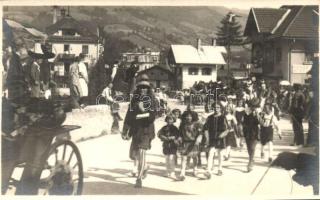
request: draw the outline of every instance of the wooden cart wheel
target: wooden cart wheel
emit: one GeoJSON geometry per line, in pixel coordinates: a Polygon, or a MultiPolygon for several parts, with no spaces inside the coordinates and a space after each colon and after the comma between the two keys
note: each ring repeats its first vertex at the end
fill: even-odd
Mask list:
{"type": "Polygon", "coordinates": [[[39,194],[50,195],[81,195],[83,187],[83,167],[80,152],[76,145],[72,142],[68,140],[61,140],[52,144],[42,172],[40,179],[40,183],[39,194]]]}

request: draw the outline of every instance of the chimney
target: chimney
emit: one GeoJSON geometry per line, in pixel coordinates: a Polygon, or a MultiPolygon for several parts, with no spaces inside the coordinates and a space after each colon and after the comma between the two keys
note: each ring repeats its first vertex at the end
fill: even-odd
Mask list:
{"type": "Polygon", "coordinates": [[[200,50],[201,48],[201,39],[199,37],[197,40],[197,49],[200,50]]]}
{"type": "Polygon", "coordinates": [[[216,38],[212,38],[212,46],[216,46],[216,38]]]}
{"type": "Polygon", "coordinates": [[[53,6],[53,12],[54,10],[53,17],[53,24],[55,24],[57,22],[58,16],[57,17],[58,13],[57,14],[58,10],[57,9],[59,8],[57,6],[53,6]]]}
{"type": "Polygon", "coordinates": [[[60,12],[61,12],[61,16],[63,19],[66,15],[66,11],[63,7],[60,12]]]}

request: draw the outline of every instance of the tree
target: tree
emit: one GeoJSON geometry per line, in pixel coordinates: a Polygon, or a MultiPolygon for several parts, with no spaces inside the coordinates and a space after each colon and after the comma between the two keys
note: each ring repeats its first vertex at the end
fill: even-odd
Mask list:
{"type": "Polygon", "coordinates": [[[230,75],[229,72],[230,71],[229,66],[231,55],[231,51],[230,47],[233,45],[240,45],[243,39],[242,35],[241,26],[237,20],[236,19],[236,18],[241,16],[236,15],[231,12],[229,12],[221,21],[221,26],[218,27],[218,32],[216,33],[217,37],[217,41],[218,45],[226,46],[227,50],[227,63],[228,75],[230,75]]]}
{"type": "Polygon", "coordinates": [[[137,46],[130,41],[128,40],[124,40],[118,37],[118,33],[117,35],[113,34],[109,34],[105,36],[104,53],[104,60],[106,64],[112,65],[115,61],[120,59],[121,57],[121,53],[135,49],[137,46]]]}
{"type": "Polygon", "coordinates": [[[216,33],[217,37],[217,41],[219,45],[227,46],[230,45],[239,45],[242,41],[243,37],[242,36],[241,26],[237,20],[236,19],[237,17],[241,17],[239,16],[234,14],[230,12],[220,21],[221,25],[221,26],[218,27],[218,32],[216,33]]]}

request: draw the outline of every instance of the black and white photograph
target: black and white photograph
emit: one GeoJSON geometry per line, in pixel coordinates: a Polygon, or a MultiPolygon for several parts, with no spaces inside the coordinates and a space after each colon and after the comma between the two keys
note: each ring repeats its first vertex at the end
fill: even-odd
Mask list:
{"type": "Polygon", "coordinates": [[[1,196],[6,198],[24,195],[117,195],[160,195],[173,196],[190,195],[212,197],[238,197],[279,199],[284,198],[317,198],[319,192],[319,1],[231,1],[171,1],[127,1],[82,1],[69,3],[60,1],[36,2],[1,1],[2,22],[1,102],[1,196]]]}

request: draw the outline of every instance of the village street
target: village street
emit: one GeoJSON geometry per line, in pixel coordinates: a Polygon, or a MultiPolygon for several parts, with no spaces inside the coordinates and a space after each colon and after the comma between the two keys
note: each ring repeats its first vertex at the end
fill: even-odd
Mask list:
{"type": "MultiPolygon", "coordinates": [[[[147,155],[147,159],[150,169],[147,177],[143,182],[143,189],[138,189],[134,188],[135,178],[129,176],[132,167],[132,163],[128,156],[130,141],[126,141],[122,140],[120,135],[112,135],[108,134],[103,136],[77,143],[82,155],[85,176],[84,181],[84,195],[131,195],[135,194],[154,195],[195,194],[210,195],[248,195],[252,194],[259,195],[273,195],[308,194],[312,195],[312,186],[305,187],[300,185],[293,181],[291,177],[296,173],[293,170],[289,171],[275,167],[271,167],[267,162],[267,158],[263,160],[260,157],[260,145],[258,145],[255,158],[256,164],[252,173],[246,173],[246,168],[248,157],[246,149],[232,151],[231,160],[224,162],[224,176],[219,176],[213,175],[210,180],[205,180],[202,173],[197,178],[191,176],[192,168],[187,172],[187,176],[185,182],[180,182],[172,180],[164,176],[166,174],[165,167],[165,160],[162,151],[162,146],[161,142],[157,137],[152,143],[152,148],[147,155]]],[[[282,141],[275,135],[274,158],[280,153],[286,151],[297,153],[303,151],[311,151],[306,148],[300,149],[288,145],[292,142],[292,136],[291,125],[288,119],[281,119],[281,127],[283,131],[283,136],[282,141]]],[[[164,118],[160,118],[156,120],[156,131],[164,125],[164,118]]],[[[203,152],[202,157],[204,168],[206,163],[205,156],[203,152]]],[[[96,123],[98,128],[103,121],[100,120],[96,123]]],[[[177,176],[180,171],[180,165],[176,169],[177,176]]],[[[305,130],[307,128],[306,123],[304,123],[305,130]]],[[[183,111],[183,106],[179,106],[183,111]]],[[[200,172],[204,172],[203,168],[200,172]]],[[[125,114],[121,113],[122,117],[125,114]]]]}
{"type": "Polygon", "coordinates": [[[132,6],[112,4],[80,6],[75,4],[70,5],[14,6],[3,4],[2,91],[2,162],[2,194],[13,195],[189,195],[241,196],[253,195],[274,198],[302,195],[303,199],[308,195],[319,194],[319,150],[317,146],[319,135],[319,94],[319,38],[319,8],[316,4],[296,5],[278,0],[277,3],[245,3],[233,4],[215,3],[208,5],[187,6],[176,3],[170,4],[138,5],[132,6]],[[188,163],[186,175],[184,158],[178,157],[174,174],[168,177],[166,163],[173,164],[173,157],[162,154],[176,154],[176,147],[185,156],[199,155],[199,151],[206,151],[199,143],[204,130],[209,132],[210,153],[201,152],[201,165],[193,172],[194,162],[188,163]],[[129,158],[130,140],[123,139],[121,133],[125,121],[134,139],[134,147],[138,149],[139,177],[133,177],[133,161],[129,158]],[[237,146],[231,132],[240,133],[237,121],[243,123],[248,141],[248,152],[245,141],[241,147],[233,148],[229,155],[230,145],[237,146]],[[212,157],[213,147],[222,149],[225,160],[218,170],[218,159],[223,159],[219,150],[215,153],[213,175],[208,174],[206,156],[212,157]],[[187,110],[191,111],[181,115],[182,124],[179,131],[171,126],[165,127],[159,137],[166,141],[164,146],[156,133],[167,123],[171,124],[180,114],[172,109],[179,109],[182,113],[187,110]],[[222,114],[214,107],[218,116],[210,117],[207,124],[202,128],[211,113],[205,113],[218,103],[222,114]],[[161,108],[155,121],[149,106],[161,108]],[[144,151],[154,131],[155,124],[155,137],[152,141],[150,150],[144,151]],[[246,116],[246,108],[254,112],[253,116],[246,116]],[[145,179],[144,166],[146,159],[148,171],[145,179]],[[277,128],[281,129],[282,135],[273,134],[277,128]],[[228,148],[218,138],[225,137],[228,148]],[[256,109],[261,109],[261,116],[255,116],[256,109]],[[254,147],[259,132],[261,141],[254,147]],[[281,116],[279,127],[275,118],[281,116]],[[168,105],[168,110],[162,109],[161,105],[168,105]],[[264,153],[260,143],[266,144],[264,153]],[[166,121],[163,113],[168,114],[166,121]]]}

